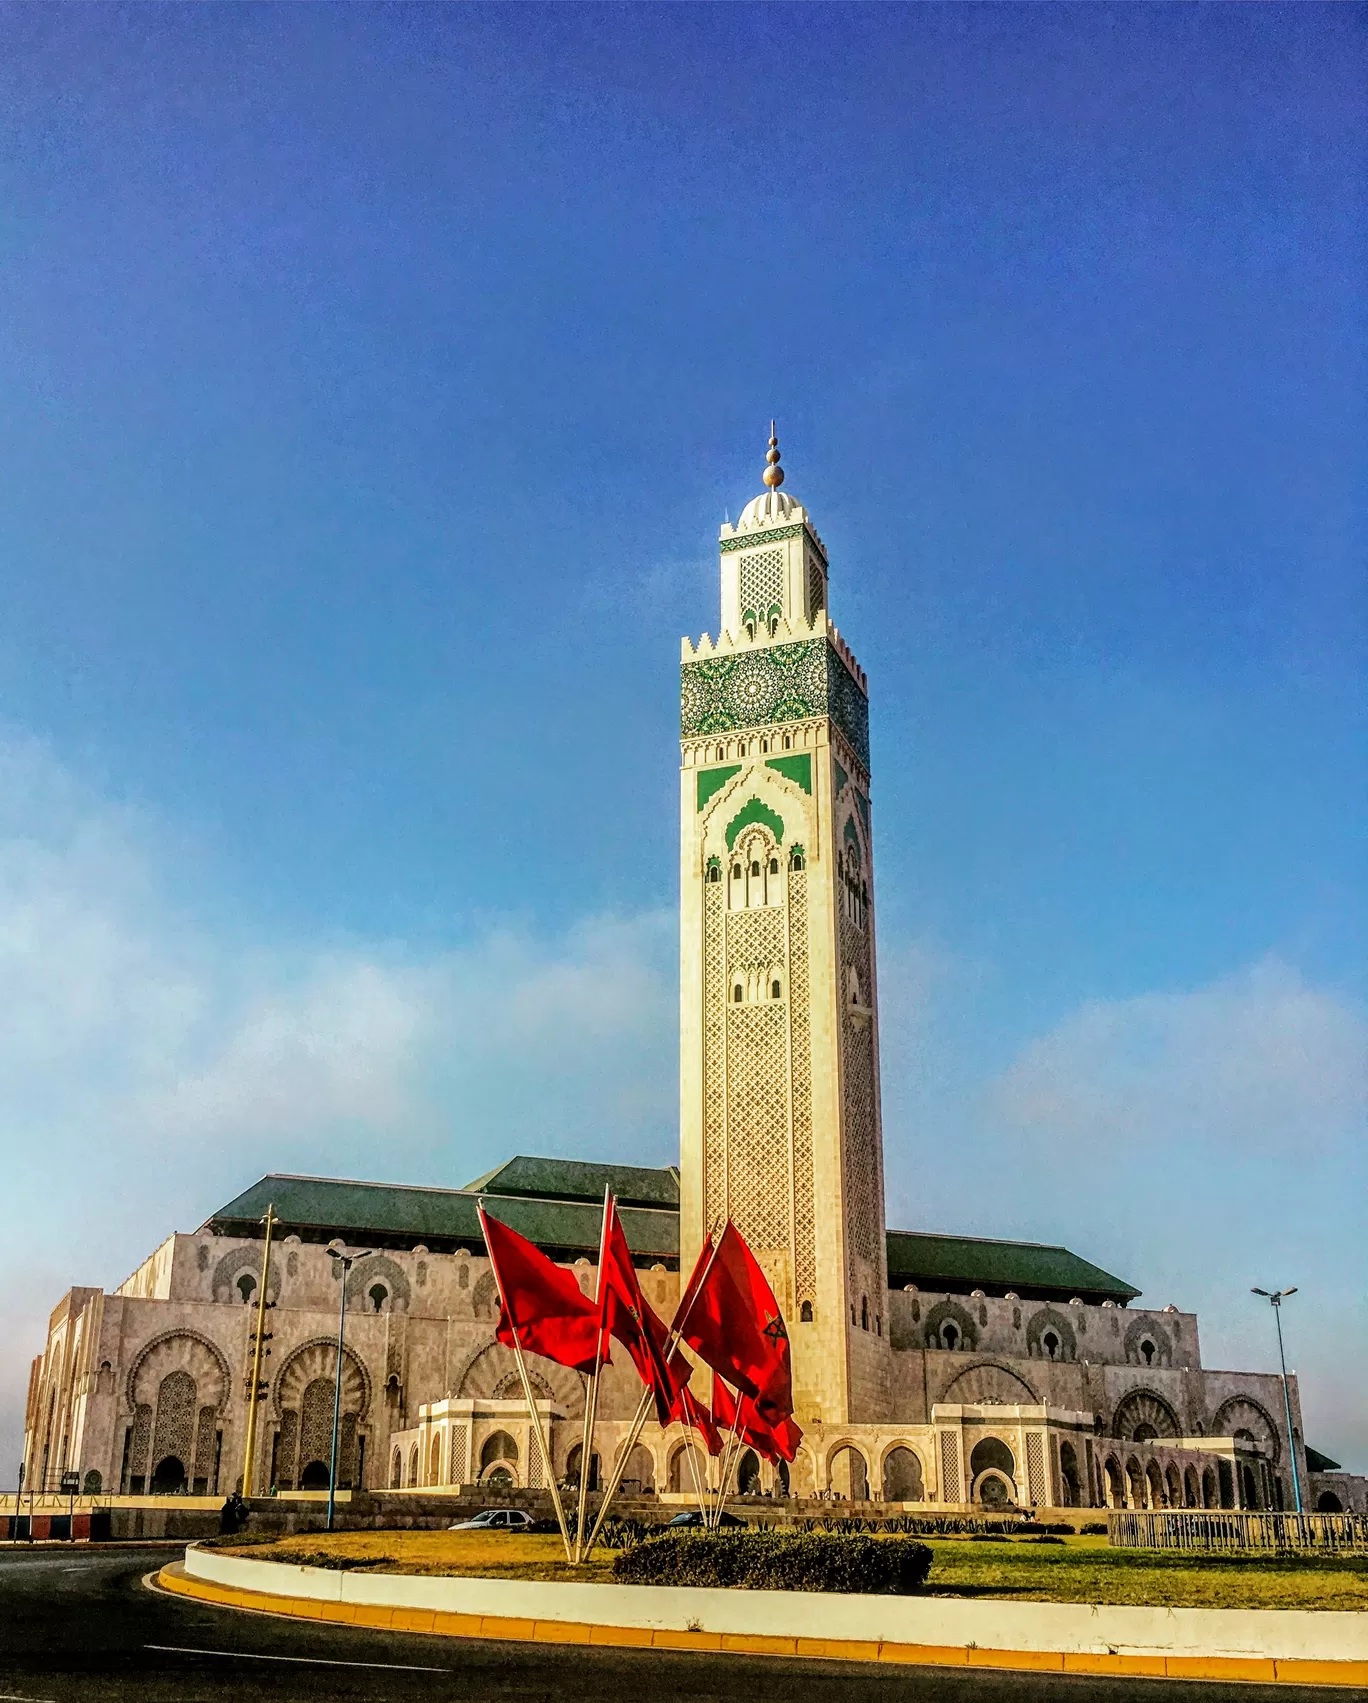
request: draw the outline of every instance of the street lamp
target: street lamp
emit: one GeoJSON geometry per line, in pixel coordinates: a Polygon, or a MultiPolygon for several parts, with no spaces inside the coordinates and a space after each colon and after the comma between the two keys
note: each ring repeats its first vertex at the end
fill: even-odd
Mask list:
{"type": "Polygon", "coordinates": [[[1302,1502],[1295,1448],[1296,1444],[1291,1412],[1280,1312],[1281,1303],[1284,1298],[1298,1292],[1295,1285],[1276,1292],[1269,1292],[1257,1287],[1252,1288],[1251,1292],[1269,1300],[1276,1320],[1286,1419],[1292,1471],[1295,1508],[1298,1515],[1302,1513],[1302,1502]]]}
{"type": "Polygon", "coordinates": [[[337,1474],[341,1391],[343,1360],[347,1278],[352,1266],[360,1260],[368,1257],[372,1250],[347,1255],[329,1246],[327,1252],[336,1263],[335,1272],[339,1269],[341,1295],[340,1299],[334,1410],[332,1436],[328,1503],[326,1529],[330,1532],[334,1529],[335,1501],[337,1474]]]}

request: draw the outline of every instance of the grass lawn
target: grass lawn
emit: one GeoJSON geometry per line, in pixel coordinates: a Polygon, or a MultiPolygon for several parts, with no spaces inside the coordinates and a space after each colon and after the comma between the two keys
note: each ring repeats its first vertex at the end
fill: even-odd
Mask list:
{"type": "MultiPolygon", "coordinates": [[[[1167,1552],[1110,1549],[1105,1538],[1070,1538],[1059,1544],[1035,1544],[1024,1538],[986,1544],[958,1538],[928,1539],[934,1558],[926,1593],[933,1595],[1166,1606],[1242,1608],[1297,1608],[1368,1611],[1368,1557],[1263,1558],[1241,1555],[1197,1557],[1167,1552]]],[[[383,1531],[306,1535],[215,1547],[259,1559],[413,1574],[477,1575],[527,1580],[610,1581],[613,1555],[601,1549],[581,1568],[567,1566],[559,1536],[538,1534],[383,1531]]]]}

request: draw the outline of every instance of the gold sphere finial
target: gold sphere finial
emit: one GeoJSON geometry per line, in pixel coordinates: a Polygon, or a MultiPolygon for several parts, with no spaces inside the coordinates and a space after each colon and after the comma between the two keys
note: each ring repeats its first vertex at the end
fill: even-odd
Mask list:
{"type": "Polygon", "coordinates": [[[776,489],[783,484],[785,475],[780,460],[775,423],[772,419],[768,451],[766,459],[767,463],[763,473],[763,481],[770,489],[776,489]]]}

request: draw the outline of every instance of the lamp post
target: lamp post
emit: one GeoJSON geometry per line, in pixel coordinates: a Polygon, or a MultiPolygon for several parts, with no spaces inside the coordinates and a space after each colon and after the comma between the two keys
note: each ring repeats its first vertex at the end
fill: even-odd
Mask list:
{"type": "Polygon", "coordinates": [[[340,1414],[340,1403],[343,1361],[347,1278],[352,1266],[360,1260],[368,1257],[371,1250],[348,1255],[330,1247],[327,1251],[336,1263],[334,1269],[339,1272],[341,1293],[340,1298],[337,1358],[326,1530],[330,1532],[334,1529],[340,1414]]]}
{"type": "Polygon", "coordinates": [[[1295,1449],[1296,1445],[1290,1403],[1280,1312],[1282,1299],[1297,1292],[1295,1285],[1276,1292],[1269,1292],[1257,1287],[1252,1288],[1251,1292],[1269,1300],[1274,1312],[1276,1322],[1284,1400],[1293,1482],[1295,1509],[1299,1516],[1302,1512],[1302,1501],[1295,1449]]]}

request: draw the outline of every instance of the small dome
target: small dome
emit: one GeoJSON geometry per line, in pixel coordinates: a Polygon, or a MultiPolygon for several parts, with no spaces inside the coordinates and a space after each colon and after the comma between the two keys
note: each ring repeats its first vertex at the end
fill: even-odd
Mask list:
{"type": "Polygon", "coordinates": [[[802,515],[802,506],[792,497],[777,489],[770,489],[747,504],[738,521],[736,531],[741,532],[764,529],[775,524],[782,524],[795,514],[802,515]]]}

